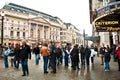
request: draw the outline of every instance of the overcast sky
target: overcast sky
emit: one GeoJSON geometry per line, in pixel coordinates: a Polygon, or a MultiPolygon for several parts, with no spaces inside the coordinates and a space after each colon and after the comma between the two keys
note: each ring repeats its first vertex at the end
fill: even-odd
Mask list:
{"type": "Polygon", "coordinates": [[[89,0],[0,0],[0,8],[2,8],[5,4],[6,3],[11,3],[9,2],[17,4],[33,9],[49,14],[53,16],[57,16],[58,17],[62,20],[67,23],[70,23],[74,25],[82,32],[84,28],[87,34],[88,33],[90,36],[92,32],[91,29],[92,28],[89,21],[89,0]]]}

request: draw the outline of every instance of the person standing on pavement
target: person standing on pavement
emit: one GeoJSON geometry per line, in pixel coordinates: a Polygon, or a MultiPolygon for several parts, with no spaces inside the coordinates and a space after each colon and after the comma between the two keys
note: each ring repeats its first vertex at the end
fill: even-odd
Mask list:
{"type": "Polygon", "coordinates": [[[14,65],[17,70],[19,68],[20,56],[19,58],[20,50],[20,44],[18,43],[15,44],[14,53],[14,65]]]}
{"type": "Polygon", "coordinates": [[[3,59],[5,67],[6,68],[10,67],[9,66],[8,60],[8,56],[10,53],[10,49],[8,47],[4,47],[5,50],[4,51],[3,59]]]}
{"type": "Polygon", "coordinates": [[[105,47],[103,43],[102,46],[100,49],[100,54],[101,60],[101,64],[102,66],[104,61],[103,57],[104,59],[105,47]]]}
{"type": "Polygon", "coordinates": [[[31,46],[27,45],[26,40],[23,40],[22,42],[22,46],[20,47],[21,53],[20,51],[20,56],[22,68],[23,73],[22,76],[30,75],[29,74],[28,63],[28,59],[31,59],[31,52],[30,47],[31,46]]]}
{"type": "Polygon", "coordinates": [[[51,61],[51,65],[52,71],[50,72],[55,74],[56,72],[56,67],[57,57],[56,53],[57,55],[56,51],[57,53],[56,49],[57,51],[56,47],[55,42],[51,42],[50,49],[50,53],[51,61]]]}
{"type": "Polygon", "coordinates": [[[85,49],[82,44],[80,48],[80,52],[81,56],[80,54],[81,58],[81,64],[85,64],[85,51],[84,53],[85,49]]]}
{"type": "Polygon", "coordinates": [[[105,48],[104,59],[104,67],[105,71],[109,71],[110,70],[110,66],[109,63],[111,58],[110,53],[108,48],[105,48]]]}
{"type": "Polygon", "coordinates": [[[45,42],[40,50],[41,55],[43,56],[43,60],[44,64],[43,66],[44,70],[44,74],[47,74],[49,72],[47,71],[48,65],[49,53],[48,44],[46,43],[45,42]]]}
{"type": "Polygon", "coordinates": [[[39,64],[40,54],[40,49],[38,43],[36,43],[36,45],[33,49],[33,54],[35,54],[35,64],[38,65],[39,64]]]}
{"type": "Polygon", "coordinates": [[[87,46],[89,45],[86,45],[85,50],[85,56],[87,67],[89,65],[89,61],[91,53],[91,51],[89,47],[87,46]]]}
{"type": "Polygon", "coordinates": [[[69,52],[68,54],[67,48],[63,47],[64,59],[65,68],[66,67],[70,66],[68,64],[69,56],[69,52]]]}
{"type": "Polygon", "coordinates": [[[62,50],[59,44],[56,49],[57,49],[57,65],[62,64],[62,50]]]}
{"type": "Polygon", "coordinates": [[[118,62],[118,71],[120,71],[120,44],[119,42],[117,49],[116,47],[115,53],[117,54],[118,62]]]}
{"type": "Polygon", "coordinates": [[[12,68],[14,64],[15,67],[14,62],[14,44],[15,43],[11,42],[8,47],[10,50],[10,54],[9,54],[11,65],[12,68]]]}
{"type": "Polygon", "coordinates": [[[77,67],[78,71],[80,69],[79,66],[79,51],[78,44],[76,44],[70,53],[71,58],[72,62],[72,67],[75,71],[77,67]]]}

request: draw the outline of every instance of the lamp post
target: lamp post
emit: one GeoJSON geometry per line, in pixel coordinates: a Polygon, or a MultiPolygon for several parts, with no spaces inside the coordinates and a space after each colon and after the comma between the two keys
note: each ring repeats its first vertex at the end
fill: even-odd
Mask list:
{"type": "Polygon", "coordinates": [[[85,45],[85,29],[83,29],[83,33],[84,43],[84,47],[85,45]]]}
{"type": "MultiPolygon", "coordinates": [[[[2,16],[1,23],[1,46],[2,50],[1,48],[1,54],[3,54],[3,41],[4,29],[3,30],[4,24],[4,14],[5,16],[4,11],[1,11],[1,18],[2,16]]],[[[3,56],[1,55],[0,55],[1,57],[3,56]]]]}
{"type": "Polygon", "coordinates": [[[1,24],[1,45],[3,45],[3,41],[4,29],[3,31],[4,23],[4,15],[5,15],[3,11],[1,13],[2,18],[1,21],[2,21],[1,24]]]}

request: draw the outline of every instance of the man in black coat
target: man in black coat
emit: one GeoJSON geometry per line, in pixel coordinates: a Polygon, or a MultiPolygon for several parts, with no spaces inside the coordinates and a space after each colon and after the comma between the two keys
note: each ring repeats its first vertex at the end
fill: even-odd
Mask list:
{"type": "Polygon", "coordinates": [[[81,60],[81,64],[85,64],[85,49],[82,44],[80,48],[81,60]]]}
{"type": "Polygon", "coordinates": [[[57,53],[56,49],[57,51],[56,47],[55,42],[51,42],[50,49],[50,58],[51,62],[50,60],[51,64],[50,62],[52,70],[51,73],[54,73],[55,75],[56,71],[56,63],[57,57],[57,53]]]}
{"type": "Polygon", "coordinates": [[[72,65],[72,67],[75,71],[77,67],[78,71],[80,69],[79,66],[79,51],[78,44],[76,44],[72,50],[70,54],[72,63],[71,62],[72,65]]]}
{"type": "Polygon", "coordinates": [[[24,76],[29,75],[28,64],[28,58],[31,59],[31,53],[30,46],[26,44],[26,41],[24,39],[22,42],[22,46],[20,47],[21,53],[20,51],[20,56],[22,67],[23,75],[21,76],[24,76]]]}
{"type": "Polygon", "coordinates": [[[86,64],[89,65],[89,60],[91,53],[91,51],[89,47],[88,48],[88,44],[87,46],[86,44],[85,53],[86,64]]]}

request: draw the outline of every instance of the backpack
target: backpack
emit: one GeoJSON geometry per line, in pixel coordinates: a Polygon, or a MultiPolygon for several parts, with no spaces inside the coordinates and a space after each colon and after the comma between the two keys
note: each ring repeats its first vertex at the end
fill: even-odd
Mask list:
{"type": "Polygon", "coordinates": [[[8,49],[4,51],[4,55],[7,56],[9,56],[11,52],[11,51],[8,47],[8,49]]]}

